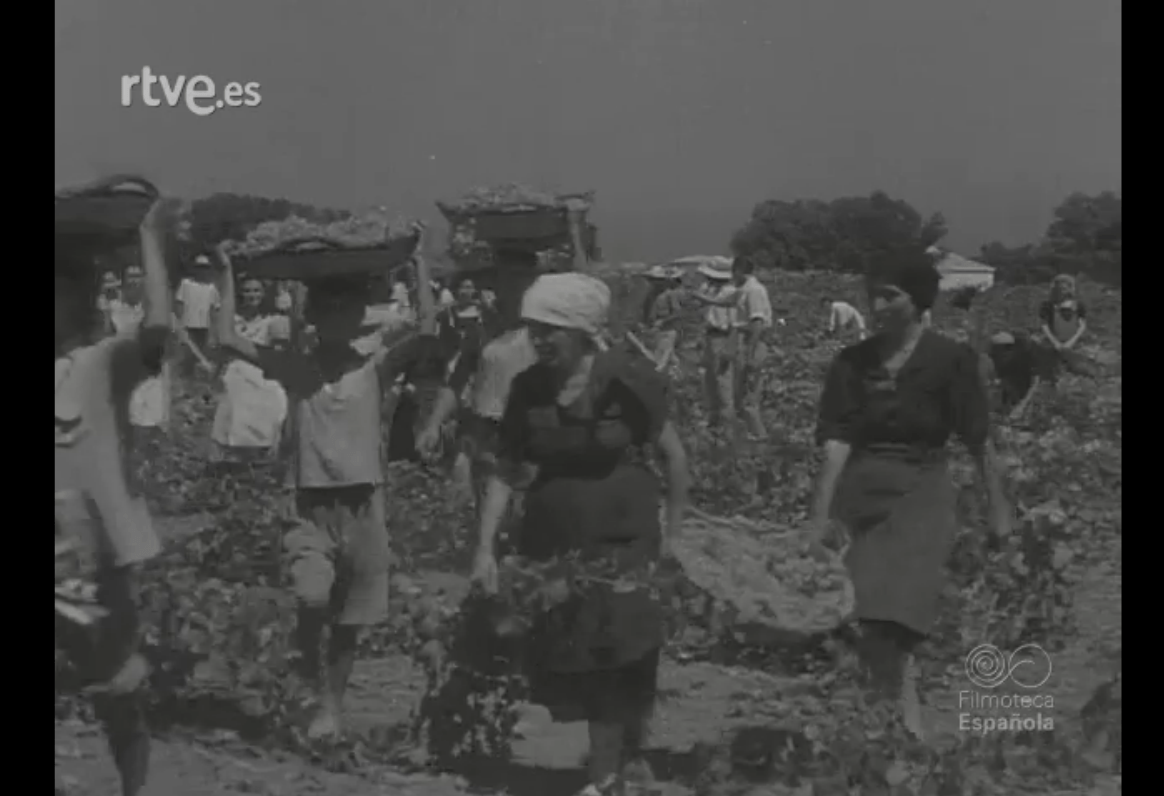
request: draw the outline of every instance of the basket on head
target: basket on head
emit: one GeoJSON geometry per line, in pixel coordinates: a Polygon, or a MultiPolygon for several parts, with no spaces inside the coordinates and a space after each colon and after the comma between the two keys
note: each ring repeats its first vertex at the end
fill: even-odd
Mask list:
{"type": "Polygon", "coordinates": [[[418,234],[389,238],[383,243],[367,246],[350,246],[336,240],[318,236],[300,238],[284,242],[267,252],[243,258],[239,264],[239,270],[259,279],[288,280],[307,282],[333,277],[373,276],[386,273],[408,262],[415,255],[419,240],[418,234]]]}
{"type": "Polygon", "coordinates": [[[57,237],[66,237],[80,244],[88,245],[95,250],[115,249],[134,241],[143,220],[160,194],[153,184],[142,178],[130,175],[115,175],[81,186],[57,190],[55,198],[55,233],[57,237]]]}
{"type": "MultiPolygon", "coordinates": [[[[139,249],[141,224],[161,194],[153,184],[142,178],[130,175],[114,175],[80,186],[57,190],[55,198],[55,247],[58,272],[71,272],[74,277],[83,276],[77,269],[92,270],[96,279],[111,259],[119,261],[126,251],[139,249]]],[[[164,253],[171,281],[178,279],[181,247],[177,226],[164,230],[164,253]]]]}

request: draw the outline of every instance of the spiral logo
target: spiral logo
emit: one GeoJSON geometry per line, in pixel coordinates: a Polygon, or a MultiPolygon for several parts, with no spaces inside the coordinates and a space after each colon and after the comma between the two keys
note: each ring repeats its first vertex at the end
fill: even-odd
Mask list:
{"type": "Polygon", "coordinates": [[[1049,680],[1053,669],[1049,655],[1036,644],[1024,644],[1007,655],[993,645],[983,644],[973,649],[966,658],[965,668],[968,679],[976,686],[987,689],[994,689],[1009,680],[1021,688],[1032,689],[1042,686],[1049,680]]]}
{"type": "Polygon", "coordinates": [[[1025,644],[1012,652],[1008,662],[1010,680],[1022,688],[1031,689],[1037,688],[1045,684],[1050,678],[1053,668],[1049,655],[1040,646],[1033,644],[1025,644]]]}
{"type": "Polygon", "coordinates": [[[1006,655],[993,645],[983,644],[973,649],[966,658],[965,668],[968,679],[977,687],[992,689],[997,687],[1006,681],[1009,676],[1009,661],[1006,655]]]}

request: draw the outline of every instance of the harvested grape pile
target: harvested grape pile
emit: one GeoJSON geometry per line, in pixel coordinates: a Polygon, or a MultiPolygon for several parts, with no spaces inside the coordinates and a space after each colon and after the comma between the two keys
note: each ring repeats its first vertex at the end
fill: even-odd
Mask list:
{"type": "Polygon", "coordinates": [[[673,548],[686,578],[700,595],[688,599],[684,618],[715,616],[718,624],[737,636],[761,626],[773,631],[807,636],[828,631],[844,623],[853,607],[852,587],[840,559],[822,564],[808,555],[805,538],[794,530],[740,518],[719,518],[703,515],[689,518],[673,548]]]}
{"type": "Polygon", "coordinates": [[[365,247],[384,243],[390,239],[410,234],[411,220],[401,216],[391,214],[382,209],[371,209],[328,224],[318,224],[293,215],[283,220],[265,222],[252,229],[245,240],[228,242],[227,251],[233,255],[256,255],[266,253],[284,243],[312,237],[324,238],[342,245],[352,247],[365,247]]]}
{"type": "MultiPolygon", "coordinates": [[[[503,184],[496,186],[473,188],[454,201],[436,203],[450,224],[448,243],[450,252],[457,258],[475,261],[491,262],[492,253],[491,242],[481,239],[476,221],[484,214],[529,215],[544,215],[546,211],[561,211],[569,200],[588,208],[593,204],[594,192],[571,194],[553,194],[527,186],[515,184],[503,184]]],[[[548,237],[540,237],[529,244],[538,255],[542,265],[562,260],[570,261],[572,243],[560,234],[553,234],[548,237]]]]}
{"type": "Polygon", "coordinates": [[[580,199],[588,204],[593,201],[593,192],[573,194],[554,194],[528,186],[512,183],[492,186],[472,188],[456,200],[440,203],[453,212],[467,215],[483,211],[496,211],[517,212],[533,210],[563,208],[567,199],[580,199]]]}

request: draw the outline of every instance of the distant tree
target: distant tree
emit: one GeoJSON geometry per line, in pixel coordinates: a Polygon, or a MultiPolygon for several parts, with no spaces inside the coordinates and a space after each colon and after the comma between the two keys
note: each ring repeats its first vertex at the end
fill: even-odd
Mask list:
{"type": "Polygon", "coordinates": [[[1122,198],[1113,192],[1104,192],[1097,195],[1091,196],[1081,193],[1075,193],[1066,198],[1054,211],[1054,220],[1047,229],[1045,240],[1056,252],[1087,254],[1103,251],[1118,251],[1122,245],[1122,198]]]}
{"type": "Polygon", "coordinates": [[[926,218],[907,202],[878,191],[866,197],[844,197],[827,202],[819,200],[765,201],[755,206],[751,218],[732,238],[733,253],[754,256],[758,262],[788,270],[828,269],[855,273],[864,270],[869,259],[880,253],[934,245],[947,234],[947,224],[940,212],[926,218]]]}
{"type": "Polygon", "coordinates": [[[1047,281],[1054,275],[1053,266],[1044,259],[1032,244],[1016,247],[1009,247],[999,242],[995,241],[981,247],[978,259],[983,263],[996,268],[996,280],[1009,284],[1027,284],[1047,281]]]}
{"type": "Polygon", "coordinates": [[[278,221],[294,215],[319,223],[328,223],[351,216],[348,211],[320,208],[283,199],[228,193],[218,193],[193,202],[190,209],[190,236],[197,247],[208,248],[224,240],[241,240],[253,228],[266,221],[278,221]]]}
{"type": "Polygon", "coordinates": [[[1039,244],[1011,248],[995,241],[982,247],[980,257],[983,262],[997,268],[999,280],[1016,285],[1048,281],[1058,273],[1085,274],[1098,281],[1119,286],[1122,281],[1122,199],[1111,191],[1092,196],[1077,192],[1069,196],[1054,210],[1054,218],[1039,244]]]}

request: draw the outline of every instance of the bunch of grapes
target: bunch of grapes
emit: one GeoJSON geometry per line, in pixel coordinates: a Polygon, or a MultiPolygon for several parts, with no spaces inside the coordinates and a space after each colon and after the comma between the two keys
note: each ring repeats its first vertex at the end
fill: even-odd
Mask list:
{"type": "Polygon", "coordinates": [[[264,222],[252,230],[244,241],[231,241],[228,247],[230,254],[255,255],[267,252],[284,243],[310,237],[322,237],[350,247],[363,247],[381,244],[392,239],[410,234],[412,221],[405,217],[391,214],[383,208],[374,208],[362,213],[356,213],[347,218],[327,224],[318,224],[294,215],[281,220],[264,222]]]}
{"type": "Polygon", "coordinates": [[[413,740],[424,748],[432,761],[446,764],[459,757],[483,755],[505,759],[510,753],[520,705],[529,693],[523,665],[526,638],[541,616],[572,599],[585,596],[592,588],[634,589],[654,584],[652,572],[616,573],[607,561],[584,562],[574,558],[535,563],[511,556],[499,562],[499,590],[495,596],[475,591],[458,604],[416,591],[409,607],[412,623],[411,655],[426,674],[425,691],[413,714],[413,740]]]}
{"type": "Polygon", "coordinates": [[[506,183],[493,186],[477,187],[469,190],[458,199],[445,205],[453,211],[465,214],[488,210],[505,210],[509,211],[530,210],[561,207],[567,199],[581,199],[587,202],[593,201],[593,192],[559,195],[516,183],[506,183]]]}

